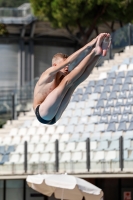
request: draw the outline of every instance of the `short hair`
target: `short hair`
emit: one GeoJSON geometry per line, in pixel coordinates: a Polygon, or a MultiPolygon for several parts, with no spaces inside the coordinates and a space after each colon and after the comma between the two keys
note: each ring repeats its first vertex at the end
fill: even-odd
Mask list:
{"type": "Polygon", "coordinates": [[[53,56],[52,60],[52,64],[59,58],[67,59],[68,57],[68,55],[66,54],[61,53],[57,53],[53,56]]]}

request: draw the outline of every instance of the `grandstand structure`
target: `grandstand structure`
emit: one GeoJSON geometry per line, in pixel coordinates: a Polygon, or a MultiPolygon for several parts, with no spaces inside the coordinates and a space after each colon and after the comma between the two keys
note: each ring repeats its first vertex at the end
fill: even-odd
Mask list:
{"type": "MultiPolygon", "coordinates": [[[[55,199],[37,193],[27,186],[25,180],[28,174],[58,173],[62,173],[66,172],[85,179],[99,187],[104,191],[105,199],[112,200],[112,199],[125,200],[125,192],[133,196],[133,133],[133,89],[132,85],[133,81],[133,46],[127,46],[133,44],[132,37],[128,37],[128,26],[123,28],[121,32],[125,32],[124,39],[119,47],[117,41],[119,33],[114,32],[112,44],[120,53],[115,53],[110,60],[106,59],[100,67],[95,67],[90,75],[75,91],[68,106],[59,121],[55,124],[51,126],[45,125],[38,122],[32,109],[32,98],[34,86],[41,72],[50,66],[50,61],[52,54],[61,51],[70,54],[74,51],[74,44],[70,39],[65,30],[56,30],[49,26],[49,22],[39,22],[32,14],[28,3],[16,9],[4,10],[0,9],[0,16],[4,13],[5,17],[0,17],[0,23],[5,23],[9,33],[9,37],[0,37],[0,61],[3,66],[0,75],[1,86],[0,95],[0,113],[3,118],[2,113],[12,110],[15,114],[0,130],[0,200],[16,199],[23,200],[32,200],[55,199]],[[9,64],[10,62],[10,71],[4,71],[9,64]],[[8,82],[6,89],[1,85],[8,82]],[[10,59],[5,59],[5,55],[9,55],[10,59]],[[10,77],[4,76],[11,72],[10,77]]],[[[105,27],[101,27],[101,32],[104,32],[105,27]]]]}
{"type": "Polygon", "coordinates": [[[88,173],[87,163],[86,140],[90,137],[90,166],[89,173],[122,172],[132,172],[133,160],[133,109],[132,111],[133,101],[132,83],[133,81],[133,46],[130,47],[126,47],[125,52],[115,55],[114,59],[109,61],[105,61],[102,67],[98,68],[95,67],[88,79],[81,84],[75,91],[67,108],[58,122],[52,126],[41,124],[36,118],[33,110],[32,110],[24,115],[20,114],[17,120],[8,121],[0,131],[1,135],[0,151],[1,157],[0,173],[5,174],[24,174],[24,142],[27,141],[28,145],[27,155],[28,159],[28,164],[27,173],[56,172],[55,161],[55,141],[59,140],[59,172],[80,173],[88,173]],[[123,137],[123,158],[124,166],[122,170],[119,164],[120,158],[119,138],[123,137]]]}

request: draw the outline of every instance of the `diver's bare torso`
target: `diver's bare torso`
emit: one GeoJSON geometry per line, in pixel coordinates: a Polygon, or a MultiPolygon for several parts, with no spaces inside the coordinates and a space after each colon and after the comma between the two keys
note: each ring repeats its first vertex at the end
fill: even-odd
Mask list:
{"type": "Polygon", "coordinates": [[[45,99],[48,95],[50,93],[59,85],[61,81],[64,77],[60,72],[57,72],[56,75],[52,76],[49,76],[45,71],[41,76],[37,83],[36,84],[34,91],[33,109],[35,110],[37,106],[41,104],[45,99]]]}

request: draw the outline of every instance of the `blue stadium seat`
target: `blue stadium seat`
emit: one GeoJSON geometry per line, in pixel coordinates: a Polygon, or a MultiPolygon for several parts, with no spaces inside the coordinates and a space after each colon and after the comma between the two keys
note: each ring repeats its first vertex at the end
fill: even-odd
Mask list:
{"type": "Polygon", "coordinates": [[[120,77],[121,78],[125,78],[125,71],[121,71],[117,74],[117,78],[120,77]]]}
{"type": "Polygon", "coordinates": [[[92,94],[93,90],[91,89],[93,88],[89,86],[88,88],[87,86],[84,94],[92,94]]]}
{"type": "Polygon", "coordinates": [[[115,114],[117,114],[121,115],[121,107],[119,106],[115,107],[114,106],[113,115],[115,114]]]}
{"type": "Polygon", "coordinates": [[[81,101],[85,101],[89,99],[89,98],[88,94],[83,94],[81,98],[81,101]]]}
{"type": "Polygon", "coordinates": [[[132,114],[132,106],[130,105],[125,105],[124,107],[123,114],[132,114]]]}
{"type": "Polygon", "coordinates": [[[5,146],[0,146],[0,154],[5,154],[5,150],[6,152],[5,147],[5,146]]]}
{"type": "Polygon", "coordinates": [[[102,92],[100,97],[99,100],[107,100],[108,99],[107,92],[102,92]]]}
{"type": "Polygon", "coordinates": [[[114,107],[114,99],[108,99],[107,104],[106,102],[106,107],[114,107]]]}
{"type": "Polygon", "coordinates": [[[122,79],[123,78],[119,77],[117,79],[116,77],[115,85],[122,85],[123,83],[122,79]]]}
{"type": "Polygon", "coordinates": [[[111,131],[114,132],[116,131],[116,126],[114,122],[113,123],[109,123],[106,131],[109,132],[111,131]]]}
{"type": "Polygon", "coordinates": [[[4,163],[9,161],[9,154],[4,154],[0,162],[0,165],[3,165],[4,163]]]}
{"type": "Polygon", "coordinates": [[[129,93],[128,98],[132,98],[133,97],[133,93],[132,89],[129,93]]]}
{"type": "Polygon", "coordinates": [[[118,69],[118,65],[114,65],[114,67],[113,65],[110,72],[116,72],[118,69]]]}
{"type": "Polygon", "coordinates": [[[126,76],[125,79],[124,84],[129,83],[127,84],[132,84],[132,78],[130,76],[126,76]]]}
{"type": "Polygon", "coordinates": [[[103,117],[102,115],[99,121],[99,123],[104,123],[108,124],[108,115],[104,115],[103,117]]]}
{"type": "Polygon", "coordinates": [[[133,122],[131,121],[127,130],[128,131],[133,130],[133,122]]]}
{"type": "Polygon", "coordinates": [[[80,100],[80,95],[75,95],[75,93],[72,97],[71,101],[74,102],[79,102],[80,100]]]}
{"type": "Polygon", "coordinates": [[[82,88],[79,88],[75,91],[75,95],[82,95],[83,93],[83,89],[82,88]]]}
{"type": "Polygon", "coordinates": [[[113,122],[118,123],[119,123],[119,120],[118,115],[112,115],[110,121],[110,123],[115,123],[113,122]]]}
{"type": "Polygon", "coordinates": [[[113,87],[112,91],[115,92],[119,92],[120,90],[120,85],[118,84],[114,84],[113,87]]]}
{"type": "Polygon", "coordinates": [[[95,108],[93,114],[94,115],[99,115],[100,117],[101,113],[101,108],[95,108]]]}
{"type": "Polygon", "coordinates": [[[94,93],[101,93],[102,91],[101,86],[96,86],[94,90],[94,93]]]}
{"type": "Polygon", "coordinates": [[[108,78],[116,78],[116,73],[117,72],[113,71],[109,73],[108,74],[108,78]]]}
{"type": "Polygon", "coordinates": [[[121,117],[120,122],[129,122],[129,114],[123,114],[121,117]]]}
{"type": "Polygon", "coordinates": [[[106,85],[108,85],[113,86],[114,82],[114,79],[112,78],[108,78],[106,81],[106,85]]]}
{"type": "Polygon", "coordinates": [[[126,76],[133,77],[133,70],[131,70],[127,71],[127,72],[126,76]]]}
{"type": "Polygon", "coordinates": [[[111,111],[111,107],[106,107],[106,109],[105,107],[102,115],[111,115],[112,114],[111,111]]]}
{"type": "Polygon", "coordinates": [[[117,131],[127,131],[127,127],[125,126],[127,126],[125,120],[124,122],[120,122],[118,127],[117,131]]]}
{"type": "Polygon", "coordinates": [[[127,94],[126,91],[120,91],[118,98],[120,98],[123,99],[121,98],[126,99],[127,98],[127,94]]]}
{"type": "Polygon", "coordinates": [[[126,106],[129,105],[133,105],[133,97],[131,98],[127,98],[127,100],[125,104],[126,106]]]}
{"type": "Polygon", "coordinates": [[[114,91],[113,90],[110,94],[109,99],[117,99],[117,93],[114,91]]]}
{"type": "Polygon", "coordinates": [[[104,86],[105,82],[105,80],[104,79],[100,79],[102,80],[98,80],[96,83],[96,86],[104,86]]]}
{"type": "Polygon", "coordinates": [[[104,100],[99,100],[97,103],[96,108],[104,108],[104,100]]]}
{"type": "Polygon", "coordinates": [[[130,63],[130,58],[125,58],[122,63],[123,64],[125,64],[129,65],[130,63]]]}
{"type": "Polygon", "coordinates": [[[121,91],[129,91],[130,89],[129,88],[129,84],[128,83],[124,83],[122,87],[121,91]]]}
{"type": "Polygon", "coordinates": [[[103,92],[107,92],[110,93],[111,91],[110,85],[105,85],[103,89],[103,92]]]}
{"type": "Polygon", "coordinates": [[[11,154],[10,153],[15,151],[15,146],[13,145],[10,146],[9,145],[5,153],[7,154],[11,154]]]}
{"type": "Polygon", "coordinates": [[[95,87],[96,82],[94,81],[89,81],[89,85],[88,83],[87,87],[90,86],[95,87]]]}
{"type": "Polygon", "coordinates": [[[117,99],[115,106],[124,106],[124,99],[117,99]]]}

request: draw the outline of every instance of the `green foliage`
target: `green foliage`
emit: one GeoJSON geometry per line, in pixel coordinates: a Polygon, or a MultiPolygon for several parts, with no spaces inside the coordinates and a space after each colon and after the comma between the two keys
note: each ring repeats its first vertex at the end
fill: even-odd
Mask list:
{"type": "Polygon", "coordinates": [[[8,32],[6,28],[6,25],[2,24],[0,24],[0,36],[3,36],[8,34],[8,32]]]}
{"type": "Polygon", "coordinates": [[[88,29],[87,38],[97,26],[102,23],[102,24],[108,22],[116,21],[120,21],[124,23],[132,22],[133,18],[132,12],[133,4],[133,0],[30,0],[31,3],[34,11],[34,13],[38,18],[50,21],[54,27],[57,27],[62,28],[67,27],[71,28],[71,32],[74,28],[78,28],[81,35],[85,35],[85,30],[88,29]]]}
{"type": "Polygon", "coordinates": [[[17,7],[23,4],[23,3],[27,3],[30,1],[28,0],[0,0],[0,7],[17,7]]]}

